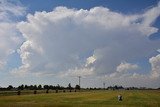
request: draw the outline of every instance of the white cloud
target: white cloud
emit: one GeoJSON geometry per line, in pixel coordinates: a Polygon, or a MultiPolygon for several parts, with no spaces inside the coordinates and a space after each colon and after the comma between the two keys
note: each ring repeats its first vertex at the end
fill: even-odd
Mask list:
{"type": "Polygon", "coordinates": [[[25,12],[26,8],[22,6],[19,5],[21,4],[17,1],[19,0],[10,2],[10,0],[0,0],[0,21],[9,21],[9,22],[14,19],[14,18],[19,16],[23,16],[26,12],[26,10],[25,12]]]}
{"type": "Polygon", "coordinates": [[[108,75],[112,75],[118,72],[127,71],[131,69],[133,70],[138,68],[138,66],[133,64],[127,63],[120,63],[123,61],[129,62],[133,60],[138,60],[144,56],[148,56],[148,52],[153,52],[159,48],[160,41],[156,42],[148,39],[148,36],[157,32],[158,28],[153,27],[152,25],[160,14],[159,5],[152,8],[142,14],[126,15],[112,11],[107,8],[101,7],[96,7],[89,10],[83,10],[69,9],[65,7],[56,7],[53,11],[49,12],[36,12],[34,15],[28,14],[27,21],[18,23],[18,28],[23,35],[26,40],[22,45],[19,50],[23,65],[20,67],[13,70],[12,72],[21,73],[22,70],[24,74],[25,73],[46,73],[56,75],[54,74],[61,75],[59,74],[68,75],[78,75],[82,74],[90,75],[92,74],[101,76],[108,75]]]}
{"type": "Polygon", "coordinates": [[[9,0],[0,0],[0,68],[2,68],[3,69],[7,63],[8,57],[8,56],[16,51],[21,44],[23,40],[21,35],[20,34],[20,33],[17,28],[16,29],[17,24],[14,20],[17,16],[21,16],[24,12],[25,10],[26,9],[18,5],[10,3],[10,2],[7,1],[9,0]]]}
{"type": "Polygon", "coordinates": [[[158,54],[158,55],[149,59],[149,61],[151,64],[152,69],[151,76],[153,78],[159,78],[160,76],[160,54],[158,54]]]}
{"type": "Polygon", "coordinates": [[[86,76],[89,76],[94,74],[93,70],[94,72],[94,68],[84,68],[80,69],[76,68],[75,69],[71,69],[66,72],[66,73],[63,72],[59,75],[63,77],[64,76],[84,76],[82,77],[86,76]]]}
{"type": "Polygon", "coordinates": [[[131,70],[135,70],[138,69],[138,65],[134,64],[132,64],[125,62],[121,62],[121,64],[117,66],[117,71],[120,72],[126,72],[131,70]]]}
{"type": "Polygon", "coordinates": [[[88,56],[86,63],[85,67],[86,65],[86,67],[91,64],[93,64],[96,60],[95,56],[94,55],[89,57],[88,56]]]}

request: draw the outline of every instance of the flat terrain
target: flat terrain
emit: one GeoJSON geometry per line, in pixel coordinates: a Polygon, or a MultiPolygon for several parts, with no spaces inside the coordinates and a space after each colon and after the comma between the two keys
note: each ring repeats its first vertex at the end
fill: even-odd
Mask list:
{"type": "Polygon", "coordinates": [[[1,95],[0,98],[0,107],[160,107],[160,91],[156,90],[148,90],[120,91],[109,91],[105,90],[107,91],[98,91],[78,92],[72,92],[60,93],[36,94],[37,95],[32,94],[26,95],[22,95],[18,96],[18,95],[7,96],[1,95]],[[122,102],[117,101],[117,96],[118,94],[122,94],[123,98],[124,98],[122,102]]]}

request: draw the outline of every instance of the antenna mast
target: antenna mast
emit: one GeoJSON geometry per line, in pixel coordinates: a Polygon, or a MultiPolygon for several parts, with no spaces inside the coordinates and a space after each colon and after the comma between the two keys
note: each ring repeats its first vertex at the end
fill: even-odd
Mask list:
{"type": "Polygon", "coordinates": [[[103,82],[103,87],[105,90],[105,82],[103,82]]]}
{"type": "Polygon", "coordinates": [[[79,85],[80,87],[80,83],[81,81],[80,82],[81,77],[82,76],[78,76],[79,80],[79,85]]]}

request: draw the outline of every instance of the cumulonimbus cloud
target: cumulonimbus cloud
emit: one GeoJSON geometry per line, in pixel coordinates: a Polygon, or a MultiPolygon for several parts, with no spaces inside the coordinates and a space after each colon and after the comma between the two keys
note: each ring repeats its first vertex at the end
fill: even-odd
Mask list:
{"type": "Polygon", "coordinates": [[[149,61],[151,64],[152,69],[151,76],[151,77],[155,78],[159,78],[160,76],[160,54],[156,56],[149,59],[149,61]]]}
{"type": "MultiPolygon", "coordinates": [[[[152,8],[145,12],[141,14],[126,15],[112,11],[105,7],[95,7],[89,10],[80,9],[80,10],[73,9],[69,9],[66,7],[56,7],[53,11],[49,12],[36,12],[34,15],[28,14],[27,21],[20,22],[17,27],[23,35],[25,41],[22,45],[19,50],[20,56],[22,60],[22,66],[13,70],[12,69],[12,73],[46,73],[59,75],[62,74],[76,74],[81,75],[85,74],[102,76],[103,75],[109,75],[113,74],[117,72],[117,67],[124,61],[128,62],[124,65],[123,70],[127,70],[130,68],[139,68],[134,64],[128,64],[133,61],[137,61],[145,56],[148,56],[149,52],[153,52],[159,48],[160,41],[153,41],[147,38],[151,35],[158,32],[158,28],[152,26],[152,25],[160,15],[160,5],[156,5],[158,6],[152,8]],[[127,69],[125,65],[129,66],[129,68],[127,66],[127,69]]],[[[154,67],[153,63],[151,67],[154,67]]],[[[151,63],[154,61],[150,61],[151,63]]]]}

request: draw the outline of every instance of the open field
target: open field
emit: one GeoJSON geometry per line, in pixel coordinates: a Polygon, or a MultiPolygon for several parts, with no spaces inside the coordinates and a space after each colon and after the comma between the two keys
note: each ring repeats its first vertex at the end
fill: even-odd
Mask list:
{"type": "Polygon", "coordinates": [[[35,94],[24,95],[16,96],[18,95],[6,96],[0,96],[0,107],[107,107],[105,106],[110,107],[160,107],[160,91],[156,90],[144,90],[124,91],[109,91],[105,90],[107,91],[100,91],[80,92],[76,92],[57,93],[39,94],[33,95],[35,94]],[[122,102],[117,101],[117,96],[118,94],[122,94],[124,98],[122,102]]]}

